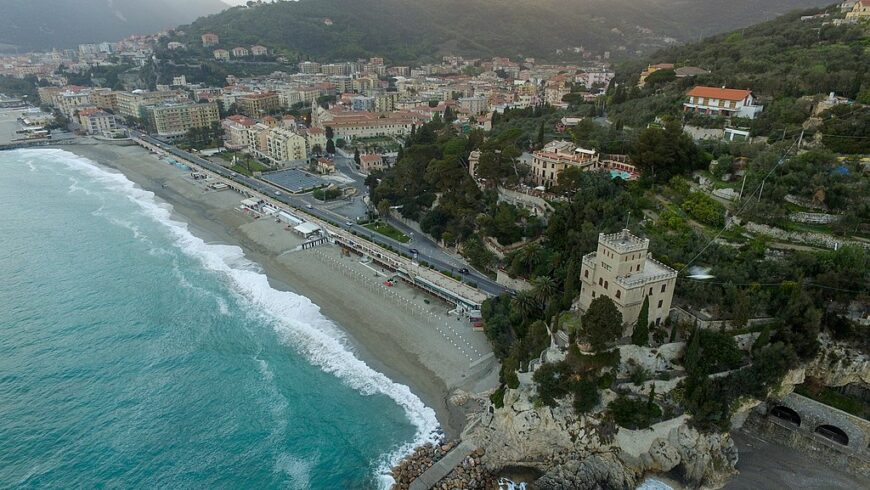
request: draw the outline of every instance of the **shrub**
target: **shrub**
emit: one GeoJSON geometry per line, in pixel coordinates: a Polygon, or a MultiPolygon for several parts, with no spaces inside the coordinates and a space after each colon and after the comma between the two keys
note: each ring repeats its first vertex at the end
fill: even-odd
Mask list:
{"type": "Polygon", "coordinates": [[[641,400],[631,399],[622,395],[608,405],[608,410],[617,424],[623,427],[634,430],[647,428],[662,416],[662,412],[658,405],[650,400],[641,400]]]}

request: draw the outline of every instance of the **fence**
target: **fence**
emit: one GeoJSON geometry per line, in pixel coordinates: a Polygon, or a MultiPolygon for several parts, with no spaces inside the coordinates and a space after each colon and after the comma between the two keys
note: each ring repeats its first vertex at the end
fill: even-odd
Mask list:
{"type": "Polygon", "coordinates": [[[312,254],[331,268],[344,276],[357,282],[368,290],[380,296],[391,300],[406,312],[418,318],[424,323],[435,330],[465,358],[471,363],[485,355],[465,339],[454,326],[430,311],[424,306],[416,303],[397,293],[391,288],[384,285],[380,279],[374,280],[372,276],[349,266],[345,261],[330,255],[322,249],[315,249],[312,254]]]}

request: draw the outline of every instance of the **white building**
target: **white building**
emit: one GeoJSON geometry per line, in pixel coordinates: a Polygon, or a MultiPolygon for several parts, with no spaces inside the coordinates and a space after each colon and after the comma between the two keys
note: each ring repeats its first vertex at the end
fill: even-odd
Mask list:
{"type": "Polygon", "coordinates": [[[620,312],[628,329],[625,335],[630,335],[637,320],[645,298],[649,299],[649,321],[659,325],[669,314],[677,276],[677,271],[653,259],[648,252],[649,240],[632,235],[628,229],[612,234],[599,234],[598,247],[597,251],[585,255],[582,260],[581,277],[581,292],[574,304],[575,310],[586,311],[594,299],[602,295],[607,296],[613,301],[620,312]]]}
{"type": "Polygon", "coordinates": [[[753,119],[763,110],[763,106],[757,104],[754,96],[750,90],[732,89],[701,86],[695,86],[686,94],[687,98],[683,105],[685,112],[690,112],[712,116],[733,117],[731,116],[753,119]]]}

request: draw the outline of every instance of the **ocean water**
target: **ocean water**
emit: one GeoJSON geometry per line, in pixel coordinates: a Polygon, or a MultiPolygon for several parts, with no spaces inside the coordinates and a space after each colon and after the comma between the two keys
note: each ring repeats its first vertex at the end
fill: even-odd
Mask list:
{"type": "Polygon", "coordinates": [[[435,437],[436,415],[404,386],[394,383],[356,358],[341,331],[306,298],[270,288],[263,273],[236,247],[204,243],[171,217],[171,209],[118,174],[61,150],[23,150],[0,153],[0,487],[33,488],[383,488],[391,483],[384,471],[416,444],[435,437]]]}

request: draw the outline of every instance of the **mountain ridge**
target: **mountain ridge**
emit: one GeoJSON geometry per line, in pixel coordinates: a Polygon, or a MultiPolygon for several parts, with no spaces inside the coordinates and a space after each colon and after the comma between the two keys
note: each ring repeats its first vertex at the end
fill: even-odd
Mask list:
{"type": "Polygon", "coordinates": [[[194,43],[203,32],[214,32],[220,35],[225,46],[263,44],[301,59],[309,58],[327,61],[369,56],[382,56],[394,62],[408,62],[445,54],[557,57],[557,50],[569,52],[581,46],[600,54],[609,49],[613,56],[649,53],[659,48],[738,28],[794,10],[827,4],[830,0],[771,0],[759,6],[752,0],[733,0],[725,10],[717,0],[543,0],[532,2],[521,0],[430,0],[426,2],[409,2],[402,0],[301,0],[246,7],[236,7],[200,19],[179,28],[188,34],[182,40],[194,43]]]}
{"type": "Polygon", "coordinates": [[[0,44],[7,45],[12,49],[31,50],[74,47],[79,44],[108,41],[113,42],[133,34],[151,34],[167,28],[171,28],[181,23],[190,22],[201,16],[218,12],[230,6],[218,0],[95,0],[0,0],[0,44]]]}

